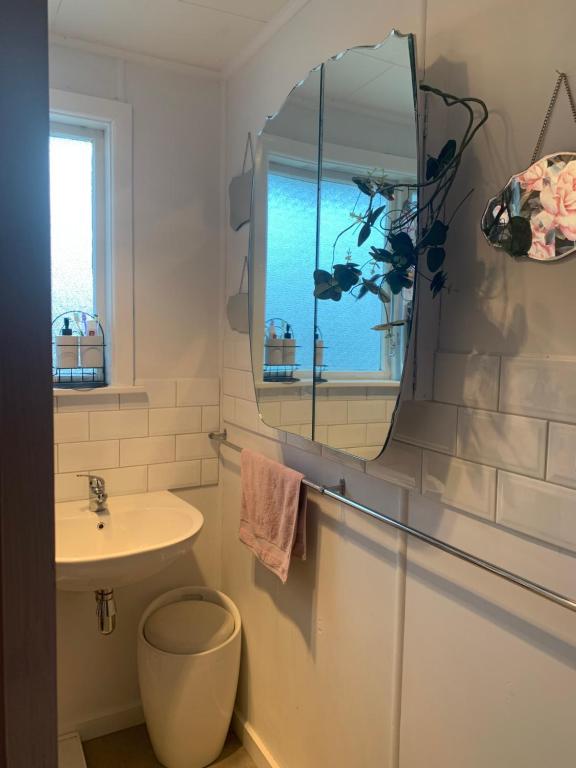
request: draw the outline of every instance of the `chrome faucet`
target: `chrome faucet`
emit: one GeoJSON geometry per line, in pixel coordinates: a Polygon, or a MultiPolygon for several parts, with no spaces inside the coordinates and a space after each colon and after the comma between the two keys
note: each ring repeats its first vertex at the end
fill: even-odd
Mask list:
{"type": "Polygon", "coordinates": [[[90,511],[99,514],[108,513],[108,509],[106,504],[108,496],[105,490],[105,479],[99,476],[90,474],[78,474],[77,477],[87,477],[89,480],[89,501],[90,511]]]}

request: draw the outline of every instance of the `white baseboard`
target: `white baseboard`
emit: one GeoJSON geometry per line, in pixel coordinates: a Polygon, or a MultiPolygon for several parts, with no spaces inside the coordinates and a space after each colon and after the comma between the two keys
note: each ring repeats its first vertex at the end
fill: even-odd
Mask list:
{"type": "Polygon", "coordinates": [[[232,719],[232,728],[256,766],[256,768],[282,768],[274,758],[249,722],[245,721],[242,715],[235,708],[232,719]]]}
{"type": "MultiPolygon", "coordinates": [[[[78,736],[84,741],[99,737],[143,723],[144,717],[142,708],[139,704],[127,709],[112,711],[86,721],[76,723],[72,726],[61,728],[65,735],[60,736],[60,744],[66,743],[66,740],[76,737],[78,745],[80,744],[78,736]]],[[[232,721],[232,728],[256,766],[256,768],[281,768],[253,727],[238,711],[234,710],[232,721]]],[[[77,764],[70,762],[70,768],[85,768],[85,763],[78,760],[77,764]]],[[[68,768],[67,762],[60,768],[68,768]]]]}
{"type": "Polygon", "coordinates": [[[58,742],[58,768],[86,768],[86,764],[81,742],[78,733],[68,733],[59,737],[58,742]]]}
{"type": "Polygon", "coordinates": [[[60,725],[60,733],[77,732],[82,740],[85,741],[102,736],[140,724],[144,722],[144,716],[141,704],[137,704],[129,708],[107,712],[91,719],[82,722],[64,723],[60,725]]]}

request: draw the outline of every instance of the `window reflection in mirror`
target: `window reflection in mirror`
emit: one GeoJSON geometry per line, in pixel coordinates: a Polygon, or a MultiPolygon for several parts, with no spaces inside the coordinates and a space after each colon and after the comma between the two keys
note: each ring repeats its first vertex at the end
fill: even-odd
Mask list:
{"type": "Polygon", "coordinates": [[[367,459],[377,457],[386,443],[400,388],[409,334],[413,297],[411,288],[389,294],[385,303],[372,293],[359,298],[361,282],[337,301],[314,299],[314,270],[331,271],[335,264],[358,264],[366,278],[371,274],[371,248],[386,248],[386,224],[417,199],[409,185],[417,181],[417,139],[412,42],[410,36],[392,35],[380,46],[352,49],[314,70],[302,84],[293,90],[277,115],[267,123],[258,144],[251,237],[251,341],[257,397],[262,418],[268,424],[367,459]],[[393,200],[381,199],[382,215],[366,242],[358,243],[359,218],[366,210],[368,199],[359,189],[354,177],[381,177],[406,184],[393,200]]]}
{"type": "Polygon", "coordinates": [[[285,424],[296,434],[311,437],[313,416],[312,361],[313,351],[314,303],[311,299],[310,266],[315,263],[317,226],[321,72],[318,68],[292,92],[280,112],[266,123],[257,147],[251,232],[250,282],[251,306],[251,340],[254,377],[260,412],[265,422],[271,425],[285,424]]]}
{"type": "MultiPolygon", "coordinates": [[[[388,227],[406,205],[414,204],[415,194],[408,186],[397,190],[392,201],[377,195],[372,206],[384,208],[368,239],[360,245],[356,217],[365,213],[369,199],[352,179],[373,178],[392,183],[413,183],[417,181],[417,145],[412,68],[406,39],[392,36],[381,47],[353,49],[329,61],[324,65],[318,268],[331,272],[335,264],[356,264],[368,278],[377,268],[370,254],[372,248],[386,248],[388,227]]],[[[323,367],[315,372],[315,379],[330,382],[336,377],[343,378],[358,391],[357,399],[349,392],[346,405],[347,422],[339,423],[341,398],[336,390],[328,393],[335,403],[333,409],[326,408],[327,432],[321,436],[326,445],[373,459],[383,449],[381,439],[388,431],[402,374],[407,342],[407,327],[412,310],[413,288],[408,288],[395,295],[385,283],[384,302],[372,293],[361,295],[362,280],[349,292],[343,293],[339,301],[318,300],[316,314],[325,344],[323,367]],[[370,396],[362,406],[361,400],[370,387],[370,396]]]]}

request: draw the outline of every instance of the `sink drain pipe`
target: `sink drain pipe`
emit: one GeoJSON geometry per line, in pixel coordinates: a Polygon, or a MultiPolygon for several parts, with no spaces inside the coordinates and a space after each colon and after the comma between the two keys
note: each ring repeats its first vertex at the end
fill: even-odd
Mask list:
{"type": "Polygon", "coordinates": [[[112,589],[95,590],[95,598],[97,605],[96,612],[99,632],[104,635],[108,635],[112,633],[116,626],[116,607],[114,597],[114,593],[112,589]]]}

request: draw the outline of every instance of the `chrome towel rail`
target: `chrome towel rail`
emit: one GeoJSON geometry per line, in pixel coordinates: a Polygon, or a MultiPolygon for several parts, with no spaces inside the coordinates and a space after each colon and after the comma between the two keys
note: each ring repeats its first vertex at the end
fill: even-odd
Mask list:
{"type": "MultiPolygon", "coordinates": [[[[525,578],[434,537],[422,531],[397,520],[351,499],[345,495],[345,482],[342,478],[337,486],[325,486],[314,483],[304,477],[303,484],[322,495],[326,496],[346,505],[414,538],[497,576],[524,589],[540,596],[554,603],[570,610],[576,613],[576,601],[564,595],[525,578]]],[[[227,432],[209,432],[209,438],[236,451],[242,451],[241,447],[227,440],[227,432]]]]}

